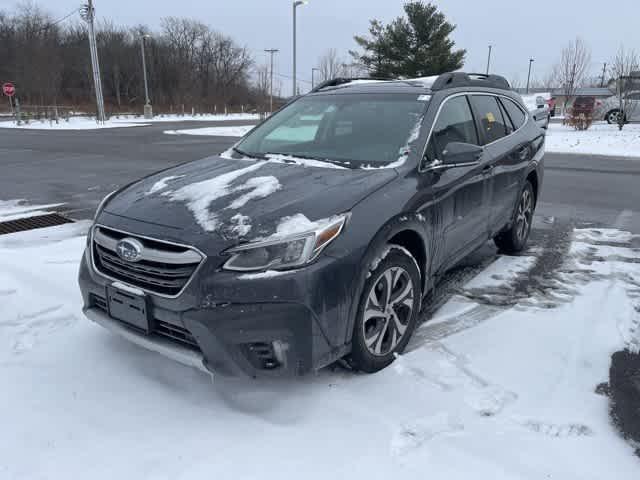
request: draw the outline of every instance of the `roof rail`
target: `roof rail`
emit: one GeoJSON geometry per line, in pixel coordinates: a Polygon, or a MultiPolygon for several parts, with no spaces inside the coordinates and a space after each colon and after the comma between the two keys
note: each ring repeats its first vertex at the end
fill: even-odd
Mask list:
{"type": "Polygon", "coordinates": [[[509,82],[503,77],[499,75],[459,72],[451,72],[440,75],[435,81],[431,87],[433,91],[451,88],[471,86],[493,88],[507,90],[512,90],[509,82]]]}
{"type": "Polygon", "coordinates": [[[328,87],[334,87],[349,83],[355,80],[360,80],[383,81],[389,81],[394,79],[389,78],[373,77],[338,77],[331,79],[327,80],[321,83],[312,89],[310,93],[313,93],[328,87]]]}

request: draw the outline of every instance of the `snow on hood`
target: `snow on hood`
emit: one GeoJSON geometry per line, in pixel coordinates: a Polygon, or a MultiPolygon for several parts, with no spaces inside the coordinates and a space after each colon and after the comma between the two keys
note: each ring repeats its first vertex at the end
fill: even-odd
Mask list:
{"type": "Polygon", "coordinates": [[[171,176],[165,177],[153,184],[151,188],[147,191],[146,195],[151,195],[160,191],[167,188],[169,182],[179,179],[184,177],[184,175],[179,175],[175,176],[171,176]]]}
{"type": "MultiPolygon", "coordinates": [[[[187,185],[175,191],[168,191],[162,194],[168,197],[173,201],[183,201],[194,216],[199,225],[206,231],[215,231],[219,225],[217,213],[211,211],[209,207],[214,200],[238,192],[247,191],[243,195],[236,198],[226,209],[237,209],[243,207],[248,201],[266,197],[280,189],[281,185],[277,178],[272,176],[254,177],[239,185],[231,186],[234,181],[261,168],[265,162],[257,162],[257,163],[202,181],[187,185]]],[[[248,217],[244,216],[240,217],[234,216],[237,220],[237,231],[248,233],[251,227],[247,222],[248,217]]]]}

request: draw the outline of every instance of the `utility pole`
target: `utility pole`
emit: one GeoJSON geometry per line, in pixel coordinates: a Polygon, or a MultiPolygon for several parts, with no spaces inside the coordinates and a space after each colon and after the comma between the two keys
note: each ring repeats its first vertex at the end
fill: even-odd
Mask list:
{"type": "Polygon", "coordinates": [[[144,118],[147,119],[152,119],[153,117],[152,107],[150,102],[148,85],[147,74],[146,60],[145,53],[145,39],[151,36],[141,32],[141,51],[144,83],[145,95],[144,118]]]}
{"type": "Polygon", "coordinates": [[[312,69],[312,77],[311,75],[312,83],[312,90],[315,86],[315,72],[318,71],[319,73],[320,69],[315,67],[313,68],[312,69]]]}
{"type": "Polygon", "coordinates": [[[600,86],[601,88],[605,86],[604,85],[606,72],[607,63],[605,62],[604,62],[602,73],[601,81],[600,86]]]}
{"type": "Polygon", "coordinates": [[[106,119],[102,87],[100,70],[94,24],[95,13],[95,9],[93,5],[93,0],[88,0],[87,4],[83,5],[81,12],[81,16],[88,23],[88,33],[94,83],[94,87],[96,96],[97,110],[97,121],[103,124],[106,119]]]}
{"type": "Polygon", "coordinates": [[[529,66],[527,82],[526,92],[528,95],[529,91],[530,81],[531,74],[532,64],[534,61],[533,57],[532,59],[531,57],[529,61],[529,66]]]}
{"type": "Polygon", "coordinates": [[[273,68],[274,54],[279,52],[279,50],[277,49],[265,49],[264,51],[270,54],[270,110],[270,114],[274,113],[273,112],[273,68]]]}
{"type": "Polygon", "coordinates": [[[489,75],[490,67],[491,56],[492,50],[492,45],[489,45],[488,48],[488,56],[487,61],[486,74],[489,75]]]}

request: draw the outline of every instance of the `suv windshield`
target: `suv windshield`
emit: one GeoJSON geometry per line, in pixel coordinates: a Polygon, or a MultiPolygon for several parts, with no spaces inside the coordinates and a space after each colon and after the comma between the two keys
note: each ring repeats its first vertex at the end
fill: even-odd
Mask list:
{"type": "Polygon", "coordinates": [[[427,105],[426,97],[415,94],[328,94],[303,97],[280,111],[254,130],[237,146],[237,150],[247,155],[260,157],[270,154],[279,154],[297,157],[326,160],[341,163],[349,162],[352,167],[358,164],[383,164],[396,161],[406,154],[406,147],[414,130],[418,127],[427,105]]]}

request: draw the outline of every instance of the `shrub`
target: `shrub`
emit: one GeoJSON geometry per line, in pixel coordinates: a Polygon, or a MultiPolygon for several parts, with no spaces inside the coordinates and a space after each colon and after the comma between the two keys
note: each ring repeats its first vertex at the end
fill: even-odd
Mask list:
{"type": "Polygon", "coordinates": [[[586,113],[582,113],[575,114],[571,111],[566,118],[566,123],[571,126],[575,129],[581,131],[588,130],[591,126],[593,122],[593,115],[586,113]]]}

